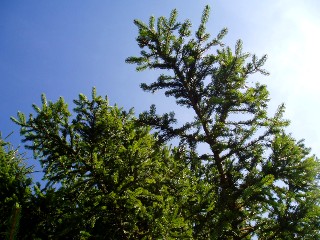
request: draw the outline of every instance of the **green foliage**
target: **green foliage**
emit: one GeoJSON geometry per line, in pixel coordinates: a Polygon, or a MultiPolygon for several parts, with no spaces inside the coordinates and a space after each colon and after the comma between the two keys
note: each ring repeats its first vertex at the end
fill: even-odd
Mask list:
{"type": "Polygon", "coordinates": [[[151,16],[149,26],[138,20],[134,22],[139,31],[137,42],[142,50],[140,56],[127,58],[126,62],[137,64],[137,70],[154,69],[166,70],[154,82],[141,84],[141,88],[146,91],[164,90],[166,96],[174,97],[178,105],[192,109],[194,113],[194,121],[181,123],[179,128],[174,125],[178,122],[173,113],[158,116],[154,105],[149,111],[140,115],[139,120],[142,124],[153,127],[162,142],[175,138],[180,139],[180,146],[187,150],[190,156],[185,159],[197,180],[198,194],[199,200],[190,210],[194,239],[249,239],[256,235],[259,239],[315,239],[320,237],[319,218],[319,186],[317,178],[319,171],[319,159],[309,154],[310,150],[304,146],[303,141],[296,141],[283,130],[290,123],[283,119],[284,105],[280,106],[273,117],[268,117],[267,110],[269,96],[266,86],[259,83],[251,84],[248,79],[253,73],[269,74],[262,68],[267,57],[258,58],[254,55],[242,52],[242,41],[237,41],[234,52],[230,47],[225,47],[221,41],[227,32],[225,28],[214,38],[210,40],[210,34],[205,31],[209,15],[208,5],[204,10],[199,27],[192,38],[190,21],[177,22],[177,11],[173,10],[169,18],[161,17],[156,20],[151,16]],[[200,142],[208,145],[208,152],[200,155],[196,150],[200,142]]]}
{"type": "Polygon", "coordinates": [[[28,174],[30,174],[32,170],[31,168],[26,166],[23,162],[23,157],[18,153],[17,149],[15,149],[9,144],[11,143],[5,142],[1,137],[0,142],[0,213],[0,238],[15,239],[16,234],[19,230],[19,221],[21,209],[24,205],[28,198],[31,193],[30,184],[31,186],[32,181],[28,174]]]}
{"type": "Polygon", "coordinates": [[[128,112],[116,106],[110,106],[107,99],[97,95],[93,88],[91,99],[82,94],[74,102],[74,108],[71,112],[62,97],[56,102],[48,101],[43,94],[41,106],[33,105],[35,112],[27,117],[22,113],[12,120],[20,126],[23,140],[42,166],[46,185],[42,188],[38,182],[30,190],[31,180],[28,176],[32,169],[22,164],[22,157],[7,143],[0,139],[0,237],[11,239],[214,239],[320,239],[319,176],[319,159],[311,154],[303,141],[297,141],[284,130],[290,121],[283,119],[284,105],[280,105],[273,117],[268,115],[269,94],[266,86],[248,79],[254,73],[269,74],[262,68],[267,56],[260,58],[242,51],[242,41],[237,41],[234,51],[221,42],[228,29],[224,29],[213,39],[206,30],[210,10],[208,5],[203,12],[199,26],[193,36],[191,21],[178,22],[178,13],[174,9],[169,17],[151,18],[148,24],[134,20],[139,31],[137,42],[142,50],[140,56],[127,58],[126,62],[137,64],[137,70],[158,69],[165,71],[153,82],[140,84],[143,90],[152,92],[164,89],[165,96],[174,97],[178,105],[193,110],[194,118],[189,121],[178,122],[173,112],[158,115],[155,104],[136,118],[132,110],[128,112]],[[179,139],[178,147],[167,146],[171,139],[179,139]]]}
{"type": "Polygon", "coordinates": [[[192,190],[190,186],[189,171],[178,157],[173,157],[170,149],[157,143],[155,137],[149,133],[150,129],[146,127],[141,127],[137,124],[132,111],[126,112],[116,106],[109,106],[107,99],[97,95],[93,88],[92,101],[82,94],[74,101],[75,107],[73,113],[69,111],[67,105],[61,97],[56,103],[47,101],[43,94],[42,99],[42,106],[34,106],[37,115],[32,115],[27,119],[24,114],[18,112],[18,119],[13,119],[21,128],[21,133],[24,137],[24,142],[31,143],[26,146],[33,150],[35,157],[39,159],[44,170],[44,180],[48,181],[45,189],[36,191],[35,204],[40,210],[38,217],[38,238],[45,232],[50,239],[64,239],[72,237],[82,239],[117,239],[140,238],[145,239],[190,237],[191,232],[190,223],[183,217],[186,211],[181,207],[186,202],[185,197],[191,194],[192,190]]]}

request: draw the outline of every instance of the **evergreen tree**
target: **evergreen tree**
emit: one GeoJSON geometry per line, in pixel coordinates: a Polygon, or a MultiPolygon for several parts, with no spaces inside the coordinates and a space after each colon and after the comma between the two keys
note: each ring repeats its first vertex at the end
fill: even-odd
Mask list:
{"type": "Polygon", "coordinates": [[[192,223],[194,239],[251,239],[254,235],[260,239],[320,239],[319,213],[319,186],[317,178],[319,171],[319,159],[310,154],[310,149],[306,148],[303,141],[297,141],[284,130],[289,122],[283,119],[284,105],[280,105],[274,116],[268,116],[267,111],[269,96],[266,86],[259,83],[250,84],[249,77],[255,73],[268,74],[263,68],[267,56],[259,57],[242,52],[242,41],[237,41],[234,52],[230,47],[225,47],[222,41],[228,30],[224,29],[214,38],[210,38],[210,34],[206,32],[206,26],[209,16],[209,6],[204,9],[200,25],[192,37],[191,24],[189,20],[177,22],[177,11],[173,10],[169,18],[161,17],[157,19],[151,17],[148,25],[139,20],[134,21],[139,31],[137,42],[142,51],[140,56],[126,58],[128,63],[137,64],[137,71],[148,69],[164,70],[155,82],[141,84],[141,88],[145,91],[153,92],[164,89],[166,97],[174,97],[179,106],[192,109],[194,113],[194,121],[181,123],[179,128],[173,113],[158,115],[154,105],[149,111],[140,115],[140,122],[156,130],[160,141],[165,142],[174,138],[180,139],[180,145],[187,153],[185,161],[189,168],[197,178],[198,194],[197,201],[190,201],[190,212],[189,218],[192,223]],[[208,153],[199,155],[197,147],[200,143],[207,145],[208,153]]]}
{"type": "Polygon", "coordinates": [[[34,232],[25,233],[31,238],[50,239],[125,239],[190,238],[192,233],[191,224],[184,216],[189,214],[185,211],[186,197],[193,193],[193,187],[190,183],[190,171],[184,166],[183,155],[176,148],[172,149],[157,143],[155,137],[149,133],[149,127],[140,127],[137,123],[132,111],[127,112],[115,106],[110,106],[107,99],[97,95],[94,88],[91,101],[82,94],[74,101],[75,107],[73,113],[69,111],[67,105],[61,97],[57,102],[49,102],[42,95],[42,106],[33,105],[36,113],[27,118],[22,113],[18,113],[18,118],[13,120],[21,126],[21,131],[28,148],[32,149],[36,158],[40,160],[44,173],[44,180],[48,183],[44,189],[36,188],[31,211],[36,227],[32,227],[34,232]]]}
{"type": "Polygon", "coordinates": [[[28,176],[32,172],[32,168],[26,166],[23,161],[23,156],[18,153],[18,150],[13,148],[10,143],[7,142],[0,138],[0,214],[0,239],[14,239],[19,231],[19,225],[21,214],[24,210],[23,208],[28,200],[31,194],[31,190],[30,186],[33,180],[28,176]]]}

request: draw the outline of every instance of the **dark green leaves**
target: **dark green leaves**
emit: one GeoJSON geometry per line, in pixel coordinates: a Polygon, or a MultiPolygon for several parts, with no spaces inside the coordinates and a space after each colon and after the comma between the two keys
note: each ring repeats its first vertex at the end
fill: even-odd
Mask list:
{"type": "Polygon", "coordinates": [[[23,156],[19,154],[17,149],[15,149],[7,142],[0,138],[0,213],[0,238],[5,239],[6,236],[8,240],[9,239],[14,239],[17,234],[19,230],[19,226],[21,214],[21,210],[25,207],[27,201],[31,194],[31,190],[30,186],[32,182],[32,180],[29,175],[32,171],[32,167],[27,167],[23,160],[23,156]]]}

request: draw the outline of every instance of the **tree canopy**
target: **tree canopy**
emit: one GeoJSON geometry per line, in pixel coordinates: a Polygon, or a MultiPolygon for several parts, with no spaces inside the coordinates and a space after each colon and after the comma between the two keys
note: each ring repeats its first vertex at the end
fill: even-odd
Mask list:
{"type": "Polygon", "coordinates": [[[21,126],[21,132],[24,136],[24,141],[32,144],[26,146],[33,150],[36,157],[40,160],[45,174],[44,178],[47,182],[46,186],[38,198],[44,198],[45,202],[43,213],[46,217],[41,220],[44,227],[43,232],[55,239],[90,237],[97,239],[157,238],[162,237],[181,237],[191,235],[179,205],[184,203],[184,197],[189,195],[188,188],[190,179],[186,178],[189,171],[177,157],[173,157],[171,151],[177,151],[157,143],[154,136],[149,133],[150,128],[137,125],[132,111],[127,112],[115,106],[109,106],[107,99],[97,95],[93,88],[92,100],[81,94],[75,102],[74,117],[61,97],[56,103],[47,101],[43,94],[41,107],[34,105],[36,116],[31,116],[27,119],[23,113],[18,113],[18,119],[13,120],[21,126]]]}
{"type": "Polygon", "coordinates": [[[1,193],[0,211],[6,213],[1,216],[1,236],[20,239],[222,239],[320,239],[319,176],[319,160],[304,144],[303,140],[296,141],[286,130],[290,122],[282,117],[285,110],[283,103],[271,117],[268,111],[269,93],[266,86],[252,79],[255,73],[269,75],[263,68],[267,56],[258,57],[242,51],[242,41],[237,41],[234,49],[224,45],[222,41],[228,30],[223,28],[213,39],[206,29],[210,9],[207,5],[202,15],[199,26],[192,35],[192,25],[190,20],[179,22],[177,10],[173,10],[169,17],[151,18],[148,24],[135,19],[138,30],[137,42],[141,50],[140,55],[127,58],[126,63],[136,64],[138,71],[152,69],[162,72],[155,81],[140,84],[142,89],[149,92],[163,91],[167,97],[174,97],[178,106],[192,110],[193,114],[189,120],[175,118],[174,112],[158,114],[155,105],[137,117],[132,110],[126,111],[116,105],[110,106],[108,98],[99,96],[93,87],[91,99],[82,94],[73,103],[72,111],[62,97],[55,102],[49,101],[42,94],[42,105],[33,105],[34,113],[27,116],[20,112],[12,120],[21,127],[22,140],[40,162],[44,175],[43,182],[32,184],[29,174],[33,170],[22,165],[22,157],[5,142],[0,140],[0,189],[1,193]],[[176,146],[170,140],[178,140],[176,146]]]}
{"type": "Polygon", "coordinates": [[[161,17],[156,20],[151,16],[148,25],[136,19],[135,23],[139,31],[137,42],[142,50],[140,56],[127,58],[127,62],[137,64],[137,70],[159,69],[164,71],[153,83],[142,83],[141,88],[146,91],[164,90],[166,96],[175,98],[178,105],[192,109],[194,113],[194,120],[180,124],[183,127],[175,127],[176,121],[173,113],[161,116],[156,114],[154,105],[150,111],[140,115],[140,120],[143,124],[154,127],[163,141],[173,138],[180,138],[180,144],[186,147],[192,157],[189,162],[197,166],[198,183],[208,185],[210,195],[196,204],[193,222],[193,237],[205,239],[249,239],[255,236],[261,239],[274,239],[313,238],[319,234],[319,187],[317,179],[319,171],[319,160],[310,154],[310,150],[304,146],[303,141],[297,141],[284,131],[289,122],[283,119],[284,105],[280,105],[274,116],[268,117],[267,110],[269,95],[266,86],[259,83],[252,84],[247,80],[254,73],[269,74],[262,68],[267,58],[266,55],[261,58],[242,51],[242,44],[240,40],[236,43],[234,51],[229,47],[225,47],[222,41],[228,29],[221,30],[216,37],[211,38],[205,27],[209,17],[209,5],[204,10],[200,24],[192,37],[191,21],[177,22],[177,10],[172,11],[169,18],[161,17]],[[196,148],[199,143],[205,143],[208,147],[208,153],[199,155],[196,148]]]}
{"type": "Polygon", "coordinates": [[[32,171],[32,168],[25,165],[23,161],[23,156],[18,153],[18,150],[13,148],[10,143],[1,138],[0,139],[0,213],[1,211],[0,220],[0,238],[3,239],[6,237],[9,239],[16,236],[19,226],[19,220],[21,216],[21,206],[24,205],[30,196],[31,192],[31,187],[32,180],[29,175],[32,171]]]}

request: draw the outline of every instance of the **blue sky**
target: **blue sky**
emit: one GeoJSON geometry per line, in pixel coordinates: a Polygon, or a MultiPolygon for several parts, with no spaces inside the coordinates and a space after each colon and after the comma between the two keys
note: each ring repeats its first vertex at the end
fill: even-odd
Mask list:
{"type": "Polygon", "coordinates": [[[270,114],[272,114],[280,103],[284,102],[287,107],[286,116],[292,123],[288,130],[297,139],[305,138],[307,146],[312,147],[314,153],[320,156],[320,129],[318,125],[320,98],[319,90],[320,78],[318,73],[320,50],[320,2],[316,0],[299,1],[295,0],[243,1],[227,0],[208,1],[196,0],[172,0],[104,1],[100,0],[90,1],[63,0],[51,1],[16,1],[2,0],[0,4],[0,75],[1,83],[0,106],[0,130],[3,136],[15,131],[9,140],[16,146],[21,145],[18,127],[8,119],[19,111],[30,113],[32,103],[39,103],[41,93],[45,93],[48,99],[56,101],[62,95],[69,104],[80,92],[89,95],[94,85],[100,95],[108,95],[111,102],[128,109],[134,106],[136,113],[148,109],[151,104],[156,103],[160,111],[177,111],[178,116],[182,117],[188,113],[176,108],[173,100],[165,98],[161,93],[151,94],[145,93],[138,87],[141,81],[155,80],[157,74],[152,72],[137,73],[134,66],[124,63],[126,57],[138,54],[139,49],[135,41],[137,30],[133,23],[134,18],[148,21],[149,16],[168,16],[173,7],[179,10],[179,18],[183,20],[189,18],[197,27],[203,8],[208,3],[211,7],[211,15],[208,27],[213,36],[223,27],[228,27],[229,33],[225,39],[226,44],[233,46],[238,38],[244,41],[244,50],[261,56],[266,53],[269,57],[266,68],[271,74],[267,77],[257,75],[251,78],[268,85],[271,95],[270,114]]]}

